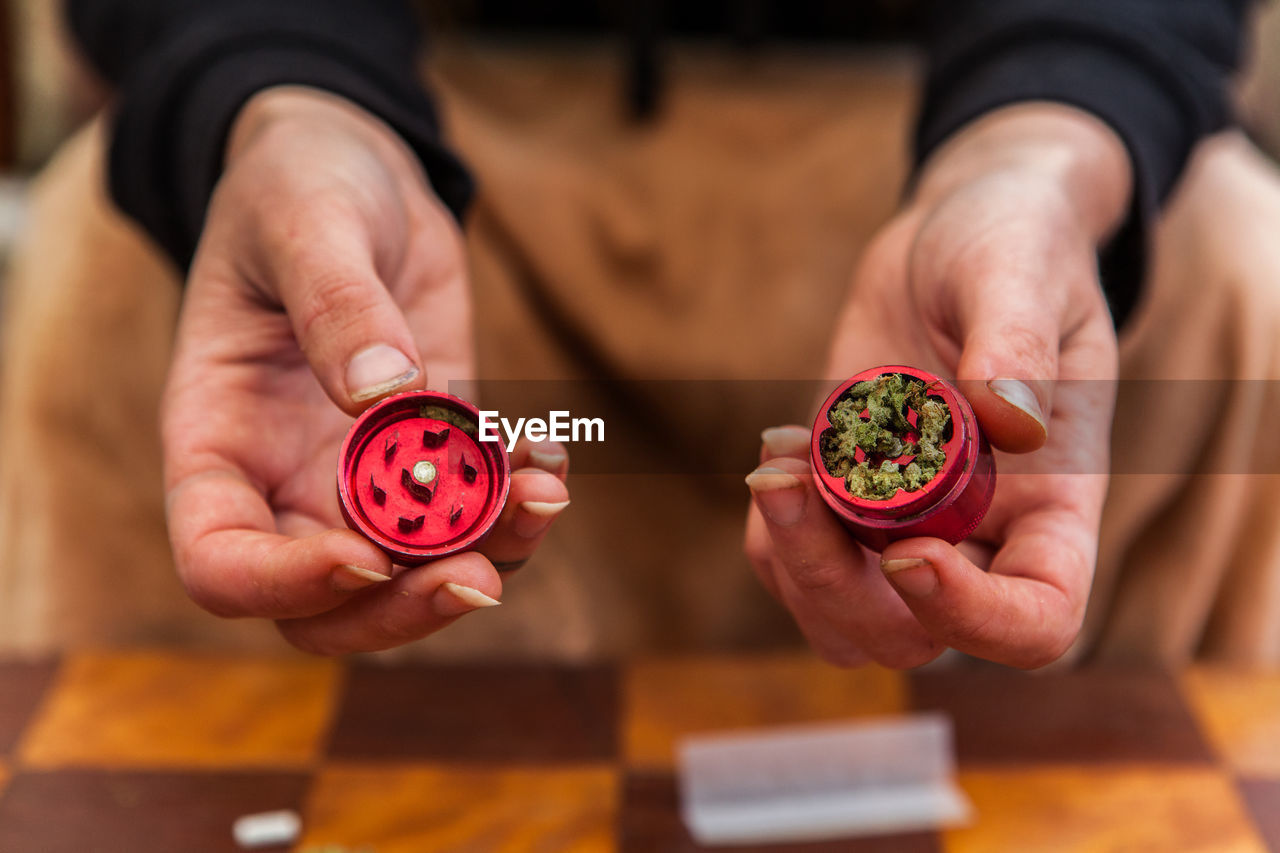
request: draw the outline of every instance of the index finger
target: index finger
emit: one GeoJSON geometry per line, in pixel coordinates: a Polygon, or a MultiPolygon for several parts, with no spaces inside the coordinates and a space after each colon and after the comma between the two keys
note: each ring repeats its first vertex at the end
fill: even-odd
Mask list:
{"type": "Polygon", "coordinates": [[[214,614],[230,617],[253,616],[288,618],[312,615],[332,609],[362,589],[379,584],[391,576],[391,561],[375,545],[352,531],[332,529],[297,539],[276,532],[276,521],[264,496],[233,466],[227,464],[189,473],[170,487],[166,499],[170,534],[179,576],[192,599],[214,614]]]}
{"type": "Polygon", "coordinates": [[[1009,525],[1008,537],[985,572],[952,546],[941,540],[921,538],[900,541],[887,548],[881,560],[884,573],[923,627],[935,638],[967,654],[1021,668],[1036,668],[1050,663],[1065,654],[1081,628],[1091,578],[1095,543],[1091,541],[1086,523],[1063,508],[1049,508],[1024,515],[1009,525]]]}
{"type": "Polygon", "coordinates": [[[818,495],[808,464],[793,457],[775,457],[747,479],[771,540],[776,586],[780,596],[815,649],[833,662],[858,659],[852,650],[867,654],[881,664],[902,668],[919,665],[937,656],[942,650],[924,630],[884,578],[874,559],[850,536],[818,495]]]}

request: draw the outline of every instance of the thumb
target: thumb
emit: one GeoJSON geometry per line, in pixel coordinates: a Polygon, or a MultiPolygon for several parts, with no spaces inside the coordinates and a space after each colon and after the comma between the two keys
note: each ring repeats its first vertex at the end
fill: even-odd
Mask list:
{"type": "Polygon", "coordinates": [[[1042,299],[1039,288],[1015,279],[989,279],[971,289],[963,314],[967,321],[957,373],[958,385],[972,406],[984,433],[995,447],[1008,452],[1024,453],[1036,450],[1047,442],[1054,386],[1058,373],[1060,337],[1055,310],[1042,299]]]}
{"type": "Polygon", "coordinates": [[[406,318],[376,271],[373,251],[361,226],[339,227],[332,221],[309,232],[302,246],[271,262],[281,298],[299,344],[322,387],[333,402],[352,416],[391,393],[425,387],[426,375],[406,318]]]}

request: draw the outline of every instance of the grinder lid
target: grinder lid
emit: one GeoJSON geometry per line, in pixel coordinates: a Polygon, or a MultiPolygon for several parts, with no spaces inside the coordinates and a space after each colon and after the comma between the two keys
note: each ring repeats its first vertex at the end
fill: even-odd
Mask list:
{"type": "Polygon", "coordinates": [[[338,470],[338,488],[341,510],[348,526],[370,539],[399,564],[413,566],[474,547],[484,539],[503,510],[510,486],[510,463],[501,442],[478,441],[479,412],[472,404],[448,394],[430,391],[405,393],[386,398],[363,413],[352,426],[341,448],[338,470]]]}

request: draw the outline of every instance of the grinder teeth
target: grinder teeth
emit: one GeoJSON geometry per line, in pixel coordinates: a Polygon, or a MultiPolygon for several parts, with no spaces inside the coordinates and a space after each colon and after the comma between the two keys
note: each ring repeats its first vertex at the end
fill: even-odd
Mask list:
{"type": "Polygon", "coordinates": [[[430,504],[434,494],[433,488],[418,482],[407,468],[403,468],[401,476],[401,484],[409,494],[419,501],[424,504],[430,504]]]}
{"type": "Polygon", "coordinates": [[[423,430],[423,447],[431,449],[440,448],[448,439],[450,432],[450,428],[446,427],[436,431],[428,430],[423,430]]]}
{"type": "Polygon", "coordinates": [[[425,515],[420,515],[415,517],[405,517],[403,516],[398,519],[398,528],[401,533],[410,533],[421,529],[424,525],[425,519],[425,515]]]}

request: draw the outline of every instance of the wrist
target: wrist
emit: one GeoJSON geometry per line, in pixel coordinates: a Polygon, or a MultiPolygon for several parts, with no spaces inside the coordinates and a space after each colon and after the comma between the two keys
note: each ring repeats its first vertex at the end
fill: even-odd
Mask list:
{"type": "Polygon", "coordinates": [[[1098,243],[1105,241],[1128,216],[1132,187],[1132,165],[1123,142],[1109,126],[1087,112],[1063,104],[1031,102],[1000,108],[967,125],[931,155],[922,168],[911,200],[925,207],[973,181],[998,173],[1017,175],[1021,179],[1054,187],[1072,208],[1083,230],[1098,243]]]}

